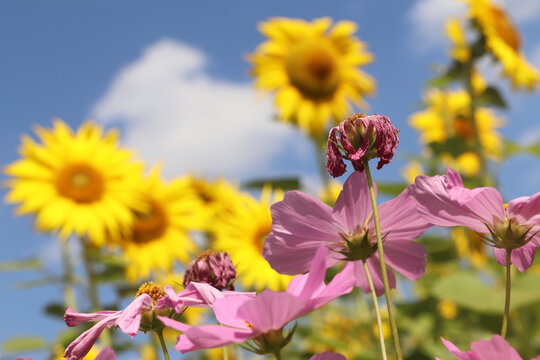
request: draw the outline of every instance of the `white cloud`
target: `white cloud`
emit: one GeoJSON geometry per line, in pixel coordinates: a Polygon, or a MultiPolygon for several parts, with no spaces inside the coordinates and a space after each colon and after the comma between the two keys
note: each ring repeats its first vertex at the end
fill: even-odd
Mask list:
{"type": "Polygon", "coordinates": [[[295,159],[300,163],[308,142],[300,133],[283,124],[272,121],[271,102],[258,99],[250,84],[236,83],[215,79],[205,73],[206,55],[194,48],[172,40],[161,40],[146,49],[140,58],[120,71],[101,100],[94,107],[93,116],[97,121],[107,124],[120,122],[124,127],[123,139],[126,146],[138,150],[145,160],[151,163],[164,160],[164,175],[180,175],[192,170],[209,176],[222,175],[240,179],[279,173],[276,169],[269,168],[270,163],[278,157],[286,157],[294,163],[295,159]]]}
{"type": "Polygon", "coordinates": [[[445,22],[449,17],[463,15],[467,9],[464,3],[454,0],[417,0],[408,13],[408,19],[412,26],[412,39],[414,42],[414,49],[421,51],[425,51],[431,48],[447,46],[447,41],[444,36],[444,26],[445,22]]]}

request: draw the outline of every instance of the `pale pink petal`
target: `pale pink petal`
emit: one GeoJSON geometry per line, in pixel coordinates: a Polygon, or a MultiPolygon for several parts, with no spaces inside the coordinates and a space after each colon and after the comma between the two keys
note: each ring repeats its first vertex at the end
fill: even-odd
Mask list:
{"type": "Polygon", "coordinates": [[[17,357],[16,360],[37,360],[31,357],[17,357]]]}
{"type": "MultiPolygon", "coordinates": [[[[417,211],[417,202],[409,193],[406,188],[400,195],[393,199],[383,203],[378,208],[380,220],[381,232],[387,243],[396,240],[413,240],[419,237],[425,231],[432,226],[429,222],[424,219],[417,211]]],[[[375,227],[373,218],[371,217],[369,223],[370,233],[375,234],[375,227]]]]}
{"type": "Polygon", "coordinates": [[[99,336],[106,327],[110,327],[114,325],[116,321],[120,314],[112,314],[97,323],[74,340],[66,349],[64,356],[67,360],[79,360],[83,358],[90,350],[97,340],[99,336]]]}
{"type": "Polygon", "coordinates": [[[494,248],[493,251],[495,260],[501,265],[504,266],[506,266],[507,260],[506,262],[507,252],[505,249],[498,248],[494,248]]]}
{"type": "Polygon", "coordinates": [[[141,319],[141,313],[144,311],[151,310],[152,306],[152,298],[147,294],[143,294],[139,296],[122,311],[115,324],[117,326],[125,333],[131,336],[131,337],[135,337],[139,330],[141,319]]]}
{"type": "Polygon", "coordinates": [[[539,192],[529,197],[521,197],[513,200],[508,203],[507,211],[510,217],[516,217],[520,223],[525,224],[533,224],[540,225],[540,192],[539,192]]]}
{"type": "Polygon", "coordinates": [[[511,254],[511,263],[515,265],[518,270],[523,274],[527,269],[531,267],[534,260],[537,248],[537,245],[531,242],[517,249],[514,249],[511,254]]]}
{"type": "Polygon", "coordinates": [[[354,264],[353,262],[347,262],[340,273],[335,276],[328,285],[321,287],[315,292],[314,292],[306,305],[306,309],[304,310],[304,314],[325,305],[336,298],[348,293],[351,292],[355,285],[356,281],[355,277],[354,264]]]}
{"type": "Polygon", "coordinates": [[[446,340],[442,337],[441,339],[443,343],[450,352],[456,357],[461,360],[480,360],[479,358],[475,356],[472,352],[468,351],[469,352],[463,352],[452,343],[450,341],[446,340]]]}
{"type": "Polygon", "coordinates": [[[275,270],[281,273],[293,275],[303,273],[309,270],[317,249],[322,245],[330,245],[340,240],[339,233],[344,231],[344,227],[332,218],[332,209],[320,200],[316,198],[298,191],[291,191],[286,193],[284,200],[272,205],[271,209],[272,217],[272,232],[265,242],[263,256],[275,270]]]}
{"type": "Polygon", "coordinates": [[[425,271],[425,267],[427,262],[427,257],[425,249],[422,245],[412,241],[404,240],[398,241],[386,241],[384,244],[384,251],[386,263],[394,269],[411,280],[416,280],[422,277],[425,271]]]}
{"type": "Polygon", "coordinates": [[[341,355],[343,354],[327,352],[323,352],[315,355],[310,358],[309,360],[346,360],[345,356],[341,355]]]}
{"type": "Polygon", "coordinates": [[[306,305],[306,301],[285,292],[276,292],[269,290],[265,290],[255,298],[245,302],[243,307],[239,308],[237,314],[238,318],[252,324],[254,330],[260,333],[264,333],[270,330],[279,330],[289,322],[301,315],[306,305]]]}
{"type": "Polygon", "coordinates": [[[64,316],[64,320],[69,327],[77,326],[84,322],[88,322],[99,321],[107,317],[112,314],[119,313],[119,311],[101,311],[94,313],[80,313],[68,307],[67,306],[64,316]]]}
{"type": "Polygon", "coordinates": [[[112,349],[108,346],[106,346],[99,352],[95,359],[96,360],[116,360],[116,355],[112,349]]]}
{"type": "MultiPolygon", "coordinates": [[[[384,284],[382,278],[382,276],[379,259],[375,256],[371,256],[373,257],[368,258],[366,262],[367,263],[377,296],[381,296],[384,292],[384,284]]],[[[371,291],[362,261],[355,261],[354,266],[356,281],[356,286],[358,287],[367,294],[371,293],[371,291]]],[[[392,271],[387,266],[387,272],[390,288],[396,288],[396,280],[394,275],[392,271]]]]}
{"type": "Polygon", "coordinates": [[[200,326],[192,327],[178,337],[178,341],[175,348],[183,353],[204,349],[221,347],[232,344],[245,342],[247,340],[260,334],[251,330],[240,330],[224,326],[214,325],[204,325],[200,326]]]}
{"type": "Polygon", "coordinates": [[[537,356],[531,359],[532,360],[540,360],[540,355],[538,356],[537,356]]]}
{"type": "Polygon", "coordinates": [[[479,360],[523,360],[516,350],[511,347],[502,337],[498,335],[494,335],[490,341],[484,340],[477,341],[472,343],[471,348],[472,352],[477,356],[479,360]]]}
{"type": "Polygon", "coordinates": [[[341,219],[341,223],[346,224],[348,232],[353,233],[358,226],[363,227],[370,214],[372,209],[368,185],[365,172],[354,171],[345,182],[342,190],[334,206],[333,211],[334,214],[341,219]]]}
{"type": "Polygon", "coordinates": [[[192,326],[183,323],[164,316],[157,316],[160,321],[166,326],[179,331],[184,332],[191,328],[192,326]]]}
{"type": "Polygon", "coordinates": [[[314,293],[324,287],[324,282],[326,271],[326,260],[329,250],[325,246],[321,246],[317,251],[315,256],[309,273],[304,275],[299,275],[293,278],[288,284],[287,293],[294,295],[305,300],[309,299],[314,293]]]}
{"type": "Polygon", "coordinates": [[[246,319],[239,317],[238,314],[240,308],[244,307],[247,302],[252,301],[256,301],[250,296],[232,296],[221,299],[216,300],[214,304],[213,309],[215,316],[219,323],[234,327],[241,328],[246,328],[246,319]]]}
{"type": "Polygon", "coordinates": [[[505,214],[501,196],[495,188],[479,188],[472,190],[464,188],[458,174],[449,168],[446,176],[418,176],[413,184],[407,188],[410,195],[414,197],[418,206],[418,211],[425,220],[435,225],[446,226],[465,226],[477,232],[486,232],[486,224],[493,224],[495,218],[504,219],[505,214]]]}

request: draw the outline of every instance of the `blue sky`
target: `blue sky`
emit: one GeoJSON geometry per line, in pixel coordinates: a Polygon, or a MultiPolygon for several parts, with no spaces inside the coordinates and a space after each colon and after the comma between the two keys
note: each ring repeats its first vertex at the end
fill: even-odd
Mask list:
{"type": "MultiPolygon", "coordinates": [[[[451,0],[324,1],[161,1],[150,4],[145,1],[59,1],[35,2],[19,0],[0,1],[0,99],[0,164],[5,165],[19,158],[16,151],[22,134],[31,133],[34,124],[49,126],[53,117],[60,117],[75,128],[89,116],[106,126],[115,125],[122,127],[126,146],[133,148],[149,162],[163,161],[166,176],[181,175],[190,170],[214,176],[222,174],[234,181],[273,175],[301,175],[308,187],[317,187],[317,170],[310,145],[306,138],[294,129],[271,121],[273,111],[270,100],[254,93],[245,58],[264,39],[257,29],[257,23],[274,16],[300,17],[307,19],[330,15],[334,20],[348,19],[359,23],[358,37],[366,42],[376,61],[364,69],[378,80],[377,95],[369,100],[371,111],[387,115],[401,131],[397,159],[375,175],[380,179],[397,179],[407,153],[419,154],[420,148],[416,134],[407,124],[407,117],[419,108],[424,83],[432,74],[429,69],[436,62],[446,62],[447,43],[441,33],[442,21],[448,14],[459,13],[462,5],[451,0]]],[[[44,334],[50,339],[62,323],[42,317],[40,307],[50,299],[60,299],[60,290],[50,286],[35,290],[13,290],[17,281],[34,278],[34,274],[0,273],[2,291],[0,311],[0,342],[13,335],[27,333],[44,334]]],[[[56,270],[54,239],[34,233],[31,218],[15,218],[12,206],[0,206],[1,245],[0,262],[40,254],[56,270]]],[[[508,124],[502,133],[515,140],[540,138],[539,94],[509,93],[506,81],[502,81],[512,107],[504,115],[508,124]]],[[[520,156],[503,165],[500,179],[502,193],[507,199],[536,192],[540,187],[540,160],[520,156]]],[[[522,30],[527,58],[540,69],[540,3],[536,0],[510,0],[506,4],[522,30]]],[[[497,69],[489,71],[492,78],[497,78],[497,69]]]]}

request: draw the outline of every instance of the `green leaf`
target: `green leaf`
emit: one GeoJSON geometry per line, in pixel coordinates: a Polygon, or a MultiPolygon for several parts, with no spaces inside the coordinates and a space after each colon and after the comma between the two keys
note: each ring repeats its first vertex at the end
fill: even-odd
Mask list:
{"type": "Polygon", "coordinates": [[[534,304],[540,302],[540,291],[537,290],[540,289],[540,275],[525,273],[527,274],[519,274],[512,283],[511,304],[512,309],[534,304]]]}
{"type": "Polygon", "coordinates": [[[259,189],[263,188],[267,184],[271,185],[275,189],[281,189],[285,191],[291,190],[295,190],[299,189],[301,184],[299,179],[295,177],[282,177],[284,178],[265,179],[255,180],[244,183],[241,187],[248,189],[259,189]]]}
{"type": "Polygon", "coordinates": [[[466,75],[466,69],[463,63],[456,61],[454,61],[449,68],[442,71],[439,71],[439,75],[429,80],[426,84],[430,87],[445,87],[449,85],[449,84],[462,78],[466,75]]]}
{"type": "Polygon", "coordinates": [[[40,258],[29,258],[27,259],[10,261],[6,261],[0,262],[0,272],[11,271],[36,270],[41,269],[42,265],[40,258]]]}
{"type": "Polygon", "coordinates": [[[11,338],[3,342],[3,351],[11,353],[21,353],[25,352],[42,350],[47,348],[47,341],[40,336],[32,335],[19,335],[11,338]]]}
{"type": "Polygon", "coordinates": [[[377,182],[377,189],[378,193],[390,195],[395,196],[399,195],[407,186],[407,185],[409,185],[404,182],[377,182]]]}
{"type": "Polygon", "coordinates": [[[495,87],[489,86],[484,91],[477,99],[480,105],[492,105],[504,109],[508,106],[507,105],[504,99],[501,94],[495,87]]]}
{"type": "Polygon", "coordinates": [[[54,302],[56,303],[50,303],[46,305],[44,309],[46,314],[56,317],[60,317],[63,318],[65,312],[66,306],[62,303],[58,303],[54,302]]]}
{"type": "Polygon", "coordinates": [[[477,274],[462,272],[457,273],[441,279],[432,287],[432,294],[440,300],[450,300],[454,302],[459,306],[482,313],[493,314],[502,314],[504,306],[504,291],[494,289],[480,279],[477,274]]]}
{"type": "Polygon", "coordinates": [[[532,144],[522,145],[511,140],[505,138],[505,153],[510,156],[521,154],[527,154],[535,156],[540,156],[540,140],[532,144]]]}

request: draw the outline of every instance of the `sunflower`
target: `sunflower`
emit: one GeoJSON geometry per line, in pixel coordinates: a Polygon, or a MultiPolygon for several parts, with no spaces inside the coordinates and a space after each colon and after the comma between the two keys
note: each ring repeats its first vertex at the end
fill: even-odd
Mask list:
{"type": "Polygon", "coordinates": [[[141,175],[143,164],[132,161],[132,152],[118,147],[118,131],[110,130],[104,133],[101,127],[90,121],[86,122],[74,133],[70,127],[60,120],[54,120],[52,129],[45,129],[39,126],[34,130],[42,143],[38,143],[28,136],[23,136],[22,145],[19,150],[22,158],[4,168],[4,172],[11,177],[5,184],[10,190],[6,197],[7,203],[20,204],[16,210],[17,215],[36,214],[36,228],[41,231],[58,231],[61,239],[65,239],[72,234],[89,238],[99,247],[105,242],[107,235],[118,236],[129,229],[133,221],[132,210],[142,206],[137,190],[141,175]]]}
{"type": "Polygon", "coordinates": [[[470,57],[470,48],[468,44],[465,30],[459,20],[454,18],[451,18],[446,22],[445,27],[445,31],[446,35],[452,43],[452,47],[450,51],[451,57],[460,62],[464,63],[468,61],[470,57]]]}
{"type": "Polygon", "coordinates": [[[123,256],[127,262],[127,276],[130,281],[137,281],[148,277],[151,272],[162,273],[170,272],[176,260],[187,263],[197,248],[190,238],[189,231],[199,227],[202,220],[199,214],[200,202],[190,187],[190,181],[187,177],[175,179],[167,183],[160,178],[159,169],[155,168],[142,183],[141,189],[146,205],[145,211],[134,211],[135,220],[129,234],[118,239],[110,239],[122,248],[123,256]]]}
{"type": "Polygon", "coordinates": [[[350,101],[358,105],[365,106],[364,96],[374,94],[375,80],[358,68],[373,61],[373,55],[366,51],[366,45],[355,38],[356,24],[349,21],[339,21],[332,27],[332,20],[328,18],[317,19],[311,22],[299,19],[273,18],[259,25],[260,31],[269,39],[262,43],[248,59],[254,65],[251,72],[255,79],[255,87],[276,93],[275,102],[279,110],[279,116],[281,120],[294,123],[311,135],[318,138],[325,133],[328,119],[333,118],[336,125],[350,112],[350,101]]]}
{"type": "Polygon", "coordinates": [[[523,54],[521,37],[519,32],[504,9],[497,5],[491,3],[491,0],[465,0],[470,6],[469,16],[475,23],[485,39],[487,49],[492,55],[502,63],[504,75],[510,78],[514,89],[525,88],[533,92],[540,79],[540,74],[537,69],[528,62],[523,54]]]}
{"type": "MultiPolygon", "coordinates": [[[[427,93],[424,101],[427,106],[426,110],[411,115],[409,121],[412,127],[420,132],[422,142],[426,144],[435,143],[443,143],[450,138],[458,138],[465,142],[473,141],[475,137],[474,129],[469,119],[470,113],[470,96],[465,90],[447,90],[433,89],[427,93]]],[[[496,160],[500,159],[502,152],[502,144],[501,135],[495,130],[503,125],[503,121],[495,115],[491,109],[481,107],[476,110],[476,124],[479,134],[480,142],[489,158],[496,160]]]]}
{"type": "MultiPolygon", "coordinates": [[[[272,192],[270,187],[264,187],[262,193],[260,202],[256,200],[247,193],[238,193],[235,201],[229,210],[219,213],[214,220],[214,230],[215,238],[212,248],[229,253],[238,273],[238,281],[246,288],[255,288],[259,290],[266,287],[275,290],[284,290],[292,276],[282,275],[273,270],[268,263],[262,256],[262,252],[265,239],[271,231],[271,218],[270,207],[272,203],[272,192]]],[[[282,192],[274,192],[273,201],[279,201],[282,197],[282,192]]]]}

